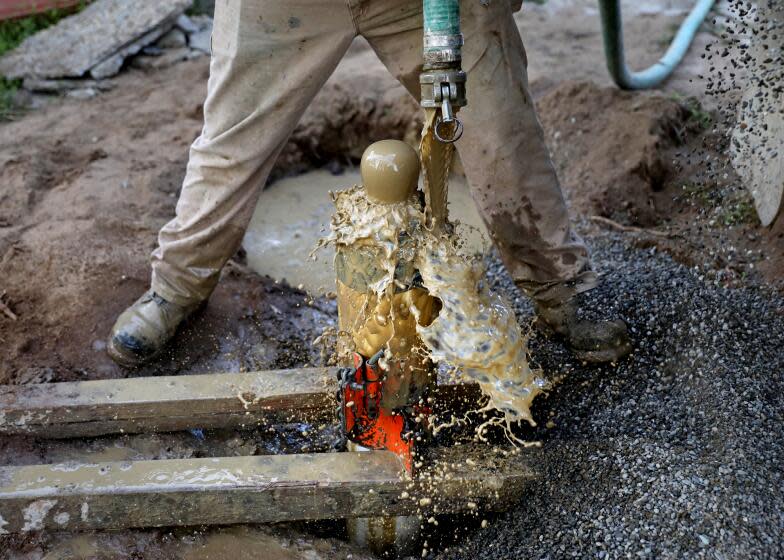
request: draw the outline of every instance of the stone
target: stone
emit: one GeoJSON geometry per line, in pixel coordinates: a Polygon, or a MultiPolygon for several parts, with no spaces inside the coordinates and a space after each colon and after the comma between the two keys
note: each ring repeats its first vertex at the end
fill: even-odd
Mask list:
{"type": "Polygon", "coordinates": [[[124,48],[104,62],[97,65],[90,70],[90,75],[96,79],[103,79],[118,74],[126,58],[137,54],[144,48],[157,40],[162,35],[166,32],[166,27],[160,26],[155,28],[124,48]]]}
{"type": "Polygon", "coordinates": [[[189,17],[193,23],[197,28],[198,31],[201,31],[209,29],[211,30],[213,26],[213,18],[209,16],[203,15],[193,15],[189,17]]]}
{"type": "Polygon", "coordinates": [[[55,94],[75,90],[88,88],[100,91],[107,91],[113,88],[112,82],[78,79],[46,80],[42,79],[28,78],[23,81],[22,87],[26,90],[39,93],[48,93],[55,94]]]}
{"type": "Polygon", "coordinates": [[[193,49],[201,51],[208,54],[211,54],[211,44],[212,28],[189,35],[189,46],[193,49]]]}
{"type": "Polygon", "coordinates": [[[28,38],[18,47],[0,59],[0,73],[9,79],[24,78],[80,78],[89,72],[94,77],[105,77],[119,70],[125,57],[135,53],[148,44],[152,43],[171,28],[177,19],[191,4],[190,0],[148,0],[133,2],[125,0],[97,0],[79,13],[63,19],[59,23],[28,38]]]}
{"type": "Polygon", "coordinates": [[[118,74],[122,67],[125,59],[123,55],[119,54],[115,54],[92,68],[90,71],[91,76],[96,79],[104,79],[118,74]]]}
{"type": "Polygon", "coordinates": [[[188,34],[195,33],[201,30],[200,29],[199,26],[194,23],[188,15],[182,13],[177,19],[175,23],[176,27],[188,34]]]}
{"type": "Polygon", "coordinates": [[[156,43],[157,46],[163,49],[173,49],[187,46],[187,38],[184,32],[177,28],[174,28],[163,35],[156,43]]]}
{"type": "Polygon", "coordinates": [[[76,89],[69,91],[66,95],[71,98],[82,100],[92,99],[99,94],[98,90],[91,88],[84,88],[80,89],[76,89]]]}
{"type": "Polygon", "coordinates": [[[142,55],[134,57],[129,64],[135,68],[146,70],[155,70],[165,68],[186,60],[204,55],[198,51],[195,52],[186,47],[176,49],[167,49],[162,55],[156,56],[150,56],[142,55]]]}

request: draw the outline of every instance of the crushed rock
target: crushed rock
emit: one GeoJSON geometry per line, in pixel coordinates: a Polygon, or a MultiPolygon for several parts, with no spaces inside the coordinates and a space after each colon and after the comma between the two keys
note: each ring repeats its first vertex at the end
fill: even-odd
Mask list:
{"type": "MultiPolygon", "coordinates": [[[[490,522],[486,529],[475,529],[466,542],[436,556],[440,559],[555,558],[784,558],[784,447],[781,438],[784,424],[784,299],[762,288],[729,289],[701,276],[700,272],[678,264],[655,250],[633,250],[617,234],[592,239],[596,262],[605,276],[602,286],[587,294],[597,315],[617,313],[628,322],[636,349],[632,357],[614,366],[591,367],[575,361],[561,345],[535,334],[531,341],[531,353],[547,373],[566,375],[548,396],[536,401],[533,411],[540,427],[521,431],[521,437],[542,442],[542,454],[531,455],[532,467],[543,475],[542,485],[533,486],[517,507],[490,522]]],[[[508,276],[496,260],[490,272],[495,286],[513,298],[522,322],[530,321],[531,307],[514,289],[508,276]]]]}

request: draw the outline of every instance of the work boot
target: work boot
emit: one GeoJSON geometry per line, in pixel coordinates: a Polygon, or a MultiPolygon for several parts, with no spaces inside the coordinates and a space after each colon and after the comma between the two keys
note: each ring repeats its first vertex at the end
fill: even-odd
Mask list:
{"type": "Polygon", "coordinates": [[[578,359],[591,363],[616,362],[631,352],[632,348],[626,325],[622,320],[592,320],[578,317],[583,299],[579,294],[566,302],[549,304],[533,301],[539,325],[544,330],[562,337],[578,359]]]}
{"type": "Polygon", "coordinates": [[[120,366],[128,368],[138,367],[156,357],[172,338],[180,324],[195,311],[200,305],[181,306],[168,301],[150,290],[119,316],[111,332],[107,350],[109,356],[120,366]]]}

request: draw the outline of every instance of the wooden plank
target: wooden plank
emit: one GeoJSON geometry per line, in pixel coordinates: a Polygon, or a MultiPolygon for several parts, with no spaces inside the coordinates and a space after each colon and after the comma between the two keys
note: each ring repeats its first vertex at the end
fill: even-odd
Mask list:
{"type": "Polygon", "coordinates": [[[251,426],[271,420],[282,421],[292,420],[307,421],[335,406],[329,377],[334,375],[333,368],[303,368],[245,373],[155,377],[0,387],[0,434],[28,434],[51,438],[93,436],[111,433],[134,433],[202,428],[251,426]]]}
{"type": "MultiPolygon", "coordinates": [[[[183,430],[193,428],[230,428],[262,425],[269,422],[294,421],[313,421],[334,415],[336,406],[334,368],[301,368],[245,373],[153,377],[15,386],[0,386],[0,434],[23,434],[49,438],[87,437],[117,433],[135,433],[183,430]]],[[[475,402],[479,397],[478,387],[470,386],[441,386],[435,400],[459,407],[462,402],[475,402]]]]}
{"type": "Polygon", "coordinates": [[[515,469],[498,472],[497,468],[455,471],[446,476],[443,471],[411,481],[405,474],[398,457],[387,451],[371,452],[169,460],[80,465],[68,464],[0,468],[0,534],[43,530],[90,530],[211,524],[258,523],[305,520],[443,513],[453,513],[470,509],[500,509],[517,499],[534,475],[519,461],[515,469]]]}

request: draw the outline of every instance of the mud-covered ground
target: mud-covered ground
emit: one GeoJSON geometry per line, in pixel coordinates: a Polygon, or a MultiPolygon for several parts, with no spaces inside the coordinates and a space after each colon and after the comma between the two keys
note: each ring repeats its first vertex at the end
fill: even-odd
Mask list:
{"type": "MultiPolygon", "coordinates": [[[[545,477],[514,510],[482,527],[471,520],[432,536],[436,554],[446,558],[645,557],[775,558],[784,555],[780,536],[784,531],[780,435],[782,427],[784,221],[768,229],[756,223],[750,201],[727,163],[726,129],[694,76],[705,68],[698,52],[717,38],[709,26],[666,90],[655,95],[622,93],[608,85],[593,3],[551,1],[517,16],[528,48],[531,82],[547,137],[579,228],[594,248],[597,265],[607,276],[603,287],[592,294],[597,310],[616,311],[631,324],[638,351],[616,367],[591,368],[574,362],[557,342],[533,336],[532,353],[547,375],[565,378],[533,409],[540,427],[520,434],[543,442],[542,453],[521,455],[545,477]],[[686,99],[695,95],[708,109],[686,99]]],[[[158,229],[173,213],[190,143],[200,130],[208,63],[202,58],[154,72],[130,70],[115,80],[115,89],[89,101],[56,100],[0,126],[0,293],[17,320],[0,313],[0,384],[117,378],[128,376],[105,356],[105,337],[117,314],[147,289],[149,256],[158,229]]],[[[154,365],[129,375],[185,374],[301,366],[322,363],[312,340],[336,319],[335,303],[251,272],[241,252],[231,261],[209,305],[178,334],[171,351],[154,365]]],[[[278,162],[272,178],[325,165],[335,173],[355,160],[370,141],[388,137],[414,139],[419,129],[417,106],[385,72],[365,45],[358,42],[306,115],[278,162]]],[[[147,530],[73,537],[63,533],[0,538],[0,558],[220,558],[262,548],[285,558],[364,558],[364,554],[331,537],[335,526],[274,528],[147,530]]],[[[129,436],[65,443],[0,438],[0,463],[17,465],[70,459],[78,452],[94,460],[264,453],[329,447],[330,431],[316,442],[301,438],[302,426],[291,425],[274,434],[236,434],[129,436]]],[[[629,13],[630,58],[650,63],[679,18],[678,2],[648,2],[629,13]]],[[[517,304],[522,322],[531,321],[531,311],[494,265],[490,277],[517,304]]]]}

